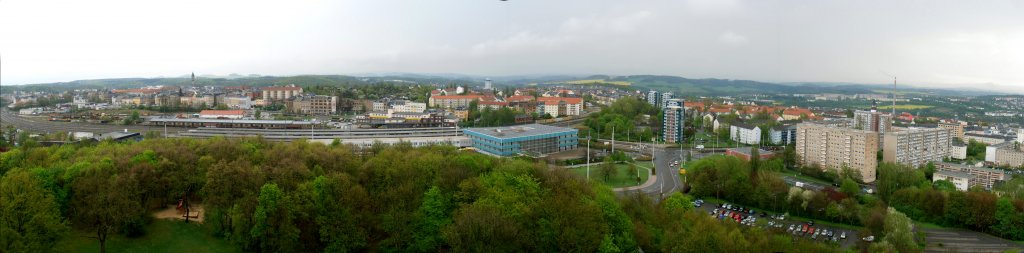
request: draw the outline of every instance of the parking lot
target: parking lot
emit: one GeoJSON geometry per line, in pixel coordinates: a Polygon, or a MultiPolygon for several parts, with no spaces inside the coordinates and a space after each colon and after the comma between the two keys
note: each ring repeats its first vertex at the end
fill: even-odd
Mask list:
{"type": "Polygon", "coordinates": [[[751,227],[755,226],[767,229],[776,233],[783,233],[791,235],[792,237],[821,242],[829,242],[837,244],[845,248],[854,246],[860,239],[858,232],[853,230],[816,224],[812,222],[806,222],[795,220],[788,216],[782,214],[757,211],[738,205],[727,203],[718,203],[704,202],[697,207],[700,210],[723,222],[735,222],[745,226],[751,227]]]}

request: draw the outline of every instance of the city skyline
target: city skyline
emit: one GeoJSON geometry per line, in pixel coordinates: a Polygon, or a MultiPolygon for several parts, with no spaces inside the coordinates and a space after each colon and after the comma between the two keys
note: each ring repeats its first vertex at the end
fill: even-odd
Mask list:
{"type": "Polygon", "coordinates": [[[481,76],[588,74],[630,75],[649,74],[704,78],[744,79],[771,82],[843,82],[876,84],[889,83],[894,75],[907,85],[941,88],[979,88],[1024,93],[1024,77],[1014,71],[1024,66],[1024,17],[1018,15],[1024,7],[1013,1],[988,1],[980,3],[846,2],[822,3],[817,2],[692,1],[616,2],[459,1],[442,3],[400,2],[273,3],[221,2],[140,3],[113,1],[63,4],[64,8],[53,8],[47,3],[7,1],[0,4],[0,51],[4,65],[2,85],[55,82],[107,78],[175,76],[194,71],[199,73],[281,75],[378,73],[383,72],[434,73],[456,73],[481,76]]]}

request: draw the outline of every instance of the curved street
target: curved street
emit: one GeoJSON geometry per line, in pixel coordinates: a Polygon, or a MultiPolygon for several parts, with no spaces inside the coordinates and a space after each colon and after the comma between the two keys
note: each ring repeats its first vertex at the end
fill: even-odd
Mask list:
{"type": "Polygon", "coordinates": [[[655,182],[639,189],[628,190],[619,192],[621,194],[645,194],[649,196],[657,202],[674,192],[683,190],[683,183],[679,176],[678,168],[670,165],[673,161],[679,161],[682,156],[682,151],[675,149],[670,149],[657,146],[653,148],[653,153],[656,176],[652,178],[655,182]]]}

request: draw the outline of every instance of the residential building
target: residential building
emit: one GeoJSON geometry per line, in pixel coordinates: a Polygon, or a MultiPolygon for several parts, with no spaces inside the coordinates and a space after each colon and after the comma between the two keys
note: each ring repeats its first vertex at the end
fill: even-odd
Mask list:
{"type": "MultiPolygon", "coordinates": [[[[660,99],[658,102],[660,107],[664,107],[668,105],[667,104],[669,100],[674,98],[674,94],[670,92],[665,92],[661,94],[660,99]]],[[[683,105],[678,105],[681,106],[683,105]]]]}
{"type": "Polygon", "coordinates": [[[581,114],[582,104],[582,98],[556,97],[540,97],[536,99],[538,103],[537,108],[537,113],[541,115],[548,114],[554,117],[565,116],[577,116],[581,114]]]}
{"type": "Polygon", "coordinates": [[[868,183],[875,181],[876,177],[878,142],[878,133],[869,131],[835,127],[811,123],[797,124],[796,143],[796,150],[799,163],[805,165],[817,165],[825,169],[839,170],[847,167],[859,172],[863,182],[868,183]]]}
{"type": "Polygon", "coordinates": [[[670,143],[684,143],[685,113],[685,109],[677,105],[669,105],[664,108],[663,119],[663,133],[664,141],[670,143]]]}
{"type": "Polygon", "coordinates": [[[965,139],[961,139],[965,142],[969,142],[969,140],[974,140],[978,142],[984,143],[987,145],[997,145],[1005,142],[1004,137],[995,135],[987,135],[981,134],[965,133],[964,136],[965,139]]]}
{"type": "Polygon", "coordinates": [[[338,96],[314,95],[308,94],[306,95],[300,95],[292,97],[286,101],[286,107],[289,112],[297,114],[318,115],[331,115],[337,112],[338,96]]]}
{"type": "Polygon", "coordinates": [[[1024,165],[1024,148],[1024,144],[1018,145],[1015,143],[1006,142],[1001,144],[989,146],[986,149],[986,161],[990,161],[996,164],[1013,167],[1019,167],[1024,165]],[[989,158],[990,152],[991,152],[992,157],[991,161],[989,158]]]}
{"type": "Polygon", "coordinates": [[[854,128],[877,132],[881,134],[884,134],[891,131],[891,126],[892,120],[891,115],[879,112],[873,108],[869,111],[864,111],[858,110],[854,112],[854,128]]]}
{"type": "Polygon", "coordinates": [[[478,104],[478,109],[479,111],[483,111],[486,109],[497,110],[508,106],[508,102],[502,101],[479,101],[478,104]]]}
{"type": "Polygon", "coordinates": [[[1008,178],[1005,171],[997,169],[950,163],[941,162],[935,163],[936,169],[936,173],[950,171],[964,173],[969,175],[967,189],[977,186],[982,187],[987,190],[991,190],[994,185],[999,181],[1007,180],[1008,178]]]}
{"type": "Polygon", "coordinates": [[[930,162],[939,162],[950,155],[952,140],[949,130],[942,128],[912,128],[902,131],[889,132],[884,134],[883,162],[888,162],[908,165],[916,167],[921,166],[930,162]]]}
{"type": "Polygon", "coordinates": [[[967,146],[962,144],[953,144],[951,145],[950,154],[950,158],[956,159],[963,160],[967,158],[967,146]]]}
{"type": "Polygon", "coordinates": [[[473,147],[480,151],[497,156],[510,156],[521,154],[535,157],[562,151],[575,149],[578,143],[578,129],[535,124],[529,124],[520,126],[504,127],[474,128],[463,129],[464,133],[471,139],[473,147]]]}
{"type": "Polygon", "coordinates": [[[450,108],[465,107],[469,107],[470,103],[473,101],[490,100],[494,100],[493,97],[488,98],[483,95],[440,95],[438,96],[432,96],[428,99],[428,103],[431,107],[450,108]]]}
{"type": "Polygon", "coordinates": [[[774,127],[769,130],[771,144],[778,145],[787,145],[794,144],[796,140],[796,125],[784,125],[780,126],[774,127]]]}
{"type": "Polygon", "coordinates": [[[390,104],[390,108],[396,112],[406,112],[421,113],[425,111],[427,106],[426,103],[422,103],[405,100],[398,101],[392,101],[390,104]]]}
{"type": "Polygon", "coordinates": [[[1021,128],[1017,130],[1017,136],[1016,141],[1021,144],[1024,145],[1024,126],[1021,127],[1021,128]]]}
{"type": "Polygon", "coordinates": [[[803,108],[798,108],[794,107],[792,108],[788,108],[783,111],[782,119],[787,120],[796,120],[806,118],[812,118],[816,116],[813,112],[807,109],[803,108]]]}
{"type": "Polygon", "coordinates": [[[970,186],[970,180],[972,177],[970,174],[962,172],[956,171],[935,171],[933,175],[933,182],[944,180],[948,181],[954,185],[957,190],[962,191],[967,191],[970,186]]]}
{"type": "Polygon", "coordinates": [[[199,118],[206,119],[242,119],[245,115],[245,110],[202,110],[199,114],[199,118]]]}
{"type": "Polygon", "coordinates": [[[467,107],[457,107],[459,108],[452,109],[452,113],[460,120],[467,120],[469,115],[469,111],[467,107]]]}
{"type": "MultiPolygon", "coordinates": [[[[737,148],[731,148],[727,149],[725,154],[728,155],[737,157],[745,161],[749,161],[751,158],[753,149],[759,147],[739,147],[737,148]]],[[[758,149],[759,154],[758,156],[762,161],[770,159],[775,156],[774,152],[768,150],[764,150],[758,149]]]]}
{"type": "Polygon", "coordinates": [[[957,121],[951,122],[944,121],[938,123],[938,127],[945,129],[950,130],[952,136],[961,140],[964,141],[964,133],[965,135],[964,129],[966,122],[957,121]]]}
{"type": "Polygon", "coordinates": [[[181,101],[180,96],[176,93],[163,93],[155,96],[154,98],[156,106],[175,107],[179,106],[181,101]]]}
{"type": "Polygon", "coordinates": [[[659,93],[656,91],[652,90],[648,92],[646,98],[647,102],[651,104],[656,106],[660,105],[659,100],[659,93]]]}
{"type": "Polygon", "coordinates": [[[224,96],[222,100],[224,105],[229,108],[240,109],[251,109],[253,105],[251,98],[246,96],[241,96],[235,95],[233,96],[224,96]]]}
{"type": "Polygon", "coordinates": [[[303,93],[303,89],[292,84],[287,86],[278,86],[266,87],[262,88],[262,95],[264,99],[271,101],[282,101],[301,94],[303,93]]]}
{"type": "Polygon", "coordinates": [[[385,111],[389,109],[389,103],[391,102],[384,100],[379,100],[377,101],[373,101],[372,104],[372,111],[385,111]]]}
{"type": "Polygon", "coordinates": [[[759,126],[757,126],[739,122],[734,122],[730,127],[730,136],[732,140],[743,144],[756,145],[760,144],[761,140],[761,133],[762,131],[759,126]]]}
{"type": "Polygon", "coordinates": [[[216,106],[216,96],[211,94],[206,94],[200,95],[194,94],[191,96],[179,96],[179,105],[189,107],[208,108],[216,106]]]}

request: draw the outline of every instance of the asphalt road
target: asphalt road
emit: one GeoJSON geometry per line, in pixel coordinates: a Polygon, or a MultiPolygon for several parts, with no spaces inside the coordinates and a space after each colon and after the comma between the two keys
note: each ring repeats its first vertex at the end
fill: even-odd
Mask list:
{"type": "Polygon", "coordinates": [[[639,193],[648,195],[657,202],[674,192],[683,190],[683,185],[682,181],[678,175],[678,169],[670,165],[671,161],[679,161],[680,153],[678,149],[668,150],[656,146],[653,150],[655,170],[657,177],[655,178],[656,182],[646,187],[631,191],[625,191],[621,194],[634,194],[639,193]]]}
{"type": "Polygon", "coordinates": [[[925,249],[926,252],[1004,252],[1008,251],[1013,252],[1024,252],[1024,245],[978,232],[959,229],[922,229],[926,236],[927,245],[925,249]]]}

